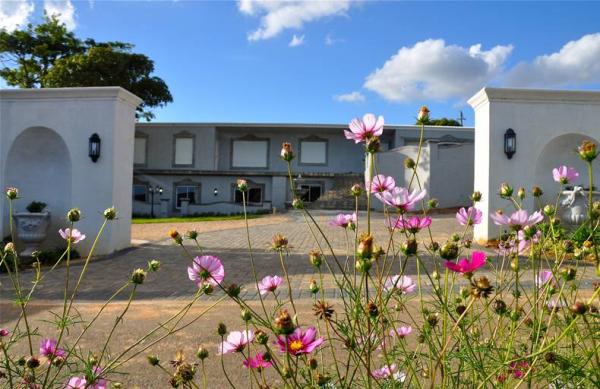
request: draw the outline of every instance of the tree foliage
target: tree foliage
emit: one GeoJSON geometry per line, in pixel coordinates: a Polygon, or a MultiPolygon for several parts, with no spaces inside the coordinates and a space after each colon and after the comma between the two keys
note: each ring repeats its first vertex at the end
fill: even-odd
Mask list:
{"type": "Polygon", "coordinates": [[[145,55],[132,52],[134,45],[123,42],[97,42],[92,39],[79,39],[54,17],[46,17],[45,22],[34,26],[30,24],[24,29],[11,32],[0,30],[0,75],[9,85],[24,88],[105,86],[121,86],[142,98],[143,102],[138,109],[138,115],[148,120],[154,117],[149,108],[160,107],[172,102],[173,98],[166,83],[161,78],[151,75],[154,71],[154,62],[145,55]]]}
{"type": "Polygon", "coordinates": [[[442,118],[436,119],[430,118],[421,121],[415,124],[421,124],[435,126],[462,126],[459,121],[455,120],[444,117],[442,118]]]}

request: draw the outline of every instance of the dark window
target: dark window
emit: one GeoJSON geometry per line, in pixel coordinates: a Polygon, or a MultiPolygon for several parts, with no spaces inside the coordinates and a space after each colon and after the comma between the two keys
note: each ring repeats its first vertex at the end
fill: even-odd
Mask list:
{"type": "Polygon", "coordinates": [[[147,202],[147,189],[146,185],[142,185],[136,184],[137,185],[133,185],[133,200],[136,201],[143,202],[147,202]]]}
{"type": "Polygon", "coordinates": [[[313,202],[317,200],[320,196],[322,190],[320,185],[301,185],[301,187],[300,196],[303,202],[313,202]]]}
{"type": "Polygon", "coordinates": [[[183,185],[175,187],[176,195],[176,208],[181,208],[181,201],[184,199],[188,199],[190,205],[198,203],[196,201],[197,186],[183,185]]]}
{"type": "MultiPolygon", "coordinates": [[[[253,187],[248,189],[246,193],[246,200],[248,204],[259,204],[263,202],[262,197],[262,187],[253,187]]],[[[236,189],[235,193],[235,197],[234,201],[237,203],[243,203],[243,199],[242,192],[236,189]]]]}

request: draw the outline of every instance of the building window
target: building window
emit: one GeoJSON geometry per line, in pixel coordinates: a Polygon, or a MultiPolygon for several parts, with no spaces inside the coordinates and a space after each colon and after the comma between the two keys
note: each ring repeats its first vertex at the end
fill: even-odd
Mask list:
{"type": "Polygon", "coordinates": [[[136,136],[134,146],[134,165],[146,165],[147,151],[147,137],[136,136]]]}
{"type": "MultiPolygon", "coordinates": [[[[248,190],[246,193],[246,203],[250,205],[259,205],[263,203],[263,190],[262,186],[249,186],[248,190]]],[[[241,191],[235,189],[234,200],[235,203],[242,204],[243,202],[243,196],[241,191]]]]}
{"type": "Polygon", "coordinates": [[[190,167],[194,165],[194,138],[192,134],[187,133],[183,132],[185,133],[176,134],[174,140],[174,157],[173,166],[186,166],[190,167]]]}
{"type": "Polygon", "coordinates": [[[311,138],[300,141],[300,164],[327,165],[327,141],[314,137],[316,138],[311,138]]]}
{"type": "Polygon", "coordinates": [[[319,184],[309,184],[305,185],[300,185],[300,196],[303,202],[307,202],[307,203],[316,201],[320,197],[322,193],[322,186],[319,184]]]}
{"type": "Polygon", "coordinates": [[[132,195],[133,197],[133,201],[143,202],[147,202],[147,186],[142,184],[134,184],[133,187],[132,195]]]}
{"type": "Polygon", "coordinates": [[[182,200],[189,199],[189,205],[199,204],[198,195],[199,187],[195,185],[177,185],[175,188],[176,208],[180,210],[182,200]]]}
{"type": "Polygon", "coordinates": [[[269,144],[268,140],[262,140],[258,138],[251,137],[247,137],[243,139],[237,139],[232,141],[232,157],[231,164],[232,168],[259,168],[263,169],[268,168],[268,152],[269,144]]]}

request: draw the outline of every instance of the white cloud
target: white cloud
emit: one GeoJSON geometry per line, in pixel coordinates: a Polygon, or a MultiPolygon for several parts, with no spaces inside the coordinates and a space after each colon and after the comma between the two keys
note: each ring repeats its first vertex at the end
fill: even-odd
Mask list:
{"type": "Polygon", "coordinates": [[[363,102],[366,100],[364,95],[362,94],[358,91],[352,91],[354,92],[344,94],[334,95],[333,98],[335,101],[342,102],[349,102],[353,103],[358,102],[363,102]]]}
{"type": "Polygon", "coordinates": [[[298,36],[295,34],[294,34],[289,44],[289,47],[296,47],[304,44],[304,40],[305,36],[304,35],[298,36]]]}
{"type": "Polygon", "coordinates": [[[8,31],[13,31],[19,27],[25,25],[29,22],[29,18],[34,9],[34,3],[27,0],[5,1],[0,0],[0,29],[4,29],[8,31]]]}
{"type": "Polygon", "coordinates": [[[404,102],[429,99],[442,100],[453,98],[467,98],[487,83],[501,72],[503,65],[513,49],[511,45],[504,46],[498,45],[487,51],[482,51],[480,43],[467,48],[455,45],[446,45],[445,41],[440,39],[435,40],[430,39],[417,43],[411,47],[403,47],[379,68],[369,75],[365,80],[364,87],[377,93],[389,101],[404,102]]]}
{"type": "Polygon", "coordinates": [[[76,26],[76,21],[75,8],[71,1],[72,0],[44,0],[44,9],[49,16],[55,15],[60,22],[64,23],[69,30],[73,30],[76,26]]]}
{"type": "Polygon", "coordinates": [[[579,85],[600,82],[600,32],[583,36],[577,40],[568,42],[557,52],[536,57],[532,62],[522,62],[515,66],[506,76],[506,85],[528,87],[534,86],[559,87],[579,85]]]}
{"type": "Polygon", "coordinates": [[[260,27],[254,31],[248,34],[248,40],[255,41],[273,38],[286,29],[300,29],[307,23],[330,16],[337,16],[344,15],[349,9],[354,1],[352,0],[331,0],[325,1],[303,0],[238,0],[238,7],[239,11],[250,16],[260,17],[260,27]]]}
{"type": "Polygon", "coordinates": [[[344,39],[336,38],[332,37],[331,34],[327,34],[327,35],[325,38],[325,45],[330,46],[332,46],[338,43],[342,43],[346,41],[344,39]]]}

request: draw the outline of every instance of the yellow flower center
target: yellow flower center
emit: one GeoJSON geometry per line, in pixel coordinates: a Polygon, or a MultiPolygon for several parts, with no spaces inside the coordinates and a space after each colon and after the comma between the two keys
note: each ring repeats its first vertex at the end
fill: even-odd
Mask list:
{"type": "Polygon", "coordinates": [[[291,341],[289,346],[290,350],[291,351],[295,353],[303,348],[303,344],[301,340],[294,340],[292,341],[291,341]]]}

